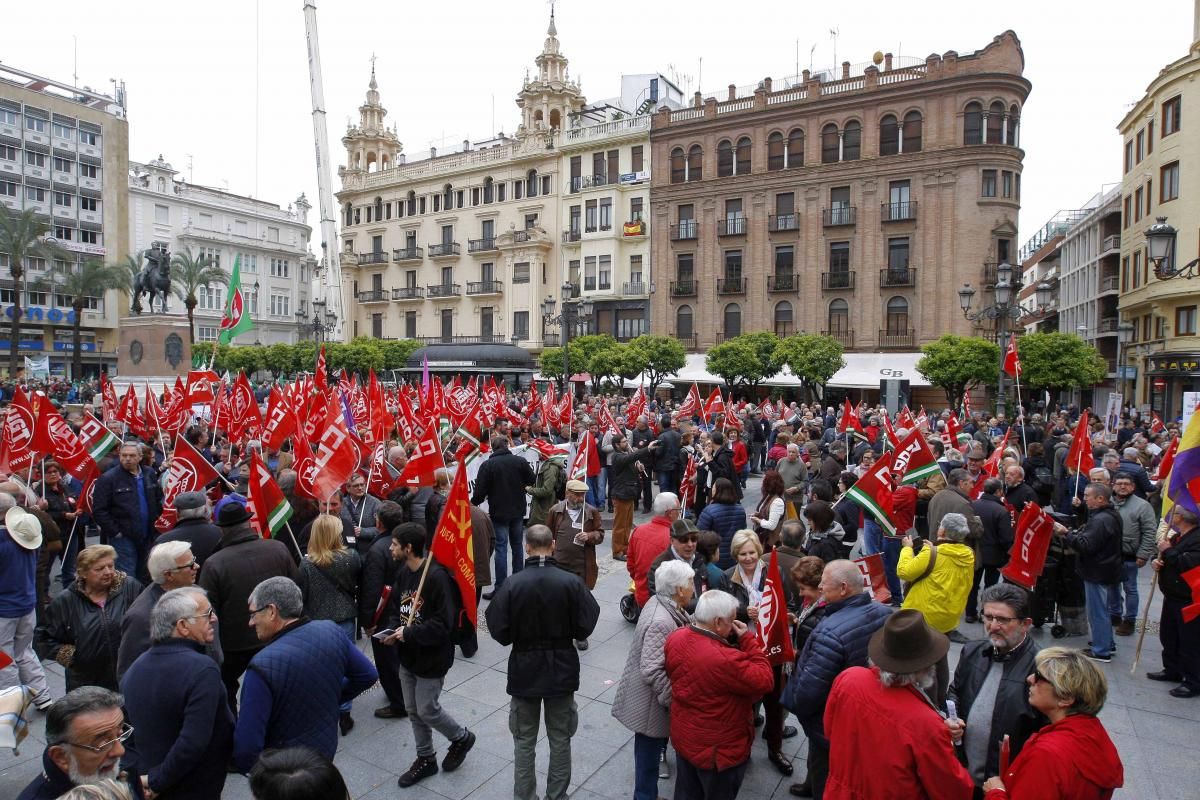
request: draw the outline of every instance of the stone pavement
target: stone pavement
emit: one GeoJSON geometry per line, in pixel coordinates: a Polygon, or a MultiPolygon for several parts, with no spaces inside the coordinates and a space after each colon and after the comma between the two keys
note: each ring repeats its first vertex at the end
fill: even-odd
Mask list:
{"type": "MultiPolygon", "coordinates": [[[[370,712],[384,702],[378,685],[355,702],[356,728],[341,741],[336,760],[355,798],[414,798],[418,800],[501,800],[512,796],[512,740],[508,729],[506,683],[507,651],[481,631],[479,652],[470,659],[458,658],[447,676],[442,704],[461,722],[478,734],[477,744],[456,773],[440,773],[405,791],[395,781],[416,757],[407,720],[377,720],[370,712]]],[[[1160,668],[1156,601],[1137,676],[1129,675],[1137,637],[1118,637],[1118,654],[1112,663],[1101,666],[1109,678],[1110,696],[1101,716],[1120,753],[1125,769],[1125,787],[1114,796],[1134,800],[1189,800],[1197,797],[1200,784],[1200,698],[1180,701],[1166,694],[1170,686],[1147,681],[1143,673],[1160,668]]],[[[581,686],[578,694],[579,728],[573,740],[571,797],[583,800],[632,797],[633,780],[633,735],[611,717],[611,706],[635,628],[621,618],[617,602],[629,587],[623,563],[610,560],[607,542],[600,553],[601,577],[595,591],[602,614],[588,651],[581,654],[581,686]]],[[[806,744],[803,733],[785,742],[784,751],[795,759],[795,777],[784,779],[766,759],[765,743],[757,739],[740,797],[786,799],[790,782],[804,777],[806,744]]],[[[34,713],[33,731],[16,758],[8,750],[0,754],[0,798],[12,798],[38,773],[44,740],[44,715],[34,713]]],[[[250,800],[246,779],[231,775],[223,796],[232,800],[250,800]]],[[[1035,634],[1042,645],[1086,646],[1086,636],[1054,640],[1047,627],[1035,634]]],[[[544,733],[538,745],[539,787],[544,790],[547,749],[544,733]]],[[[51,663],[51,688],[58,695],[64,687],[61,668],[51,663]]],[[[754,478],[745,499],[746,508],[756,507],[760,495],[754,478]]],[[[982,637],[981,625],[962,625],[967,636],[982,637]]],[[[672,796],[672,781],[662,780],[658,791],[663,797],[672,796]]],[[[1149,589],[1149,569],[1141,573],[1142,598],[1149,589]]],[[[435,734],[441,756],[446,744],[435,734]]],[[[952,645],[952,662],[960,646],[952,645]]]]}

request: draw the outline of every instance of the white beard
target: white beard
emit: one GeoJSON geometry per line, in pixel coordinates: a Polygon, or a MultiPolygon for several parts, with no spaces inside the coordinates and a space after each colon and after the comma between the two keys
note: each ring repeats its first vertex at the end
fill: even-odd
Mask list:
{"type": "Polygon", "coordinates": [[[95,785],[107,779],[117,779],[119,772],[120,765],[119,761],[115,762],[108,768],[101,767],[99,771],[92,775],[85,775],[80,771],[79,766],[73,754],[68,754],[69,763],[68,776],[73,785],[95,785]]]}

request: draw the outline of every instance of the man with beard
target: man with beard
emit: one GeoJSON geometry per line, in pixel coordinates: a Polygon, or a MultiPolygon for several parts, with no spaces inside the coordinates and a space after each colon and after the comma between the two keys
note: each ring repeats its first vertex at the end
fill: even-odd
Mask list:
{"type": "MultiPolygon", "coordinates": [[[[635,428],[629,434],[631,450],[637,451],[647,447],[656,438],[649,426],[648,416],[643,415],[638,417],[635,428]]],[[[646,469],[640,476],[642,507],[642,514],[650,513],[653,499],[656,493],[654,490],[651,469],[646,469]]]]}
{"type": "MultiPolygon", "coordinates": [[[[578,480],[569,480],[566,485],[566,496],[564,500],[554,505],[547,514],[546,525],[554,535],[554,557],[559,567],[575,574],[582,579],[589,590],[594,589],[598,576],[598,568],[595,551],[596,545],[603,541],[604,535],[600,513],[598,509],[586,503],[584,499],[588,489],[587,484],[578,480]]],[[[586,650],[588,646],[587,639],[575,641],[579,650],[586,650]]]]}

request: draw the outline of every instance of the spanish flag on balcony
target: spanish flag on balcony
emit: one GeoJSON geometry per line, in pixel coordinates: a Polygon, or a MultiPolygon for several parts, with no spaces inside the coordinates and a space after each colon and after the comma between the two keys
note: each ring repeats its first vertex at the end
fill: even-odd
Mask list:
{"type": "Polygon", "coordinates": [[[637,220],[630,222],[625,222],[623,226],[623,236],[637,236],[644,235],[645,231],[645,223],[641,220],[637,220]]]}

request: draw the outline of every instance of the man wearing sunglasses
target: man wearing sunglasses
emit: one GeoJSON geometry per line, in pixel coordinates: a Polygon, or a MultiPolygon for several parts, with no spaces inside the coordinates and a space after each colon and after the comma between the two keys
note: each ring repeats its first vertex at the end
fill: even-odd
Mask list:
{"type": "Polygon", "coordinates": [[[73,787],[106,779],[127,781],[135,797],[142,798],[140,779],[120,772],[120,760],[126,753],[123,743],[133,734],[133,727],[125,723],[122,708],[124,701],[120,694],[100,687],[84,686],[71,691],[51,706],[46,719],[46,748],[43,755],[43,772],[29,784],[19,796],[17,800],[50,800],[70,791],[73,787]]]}

